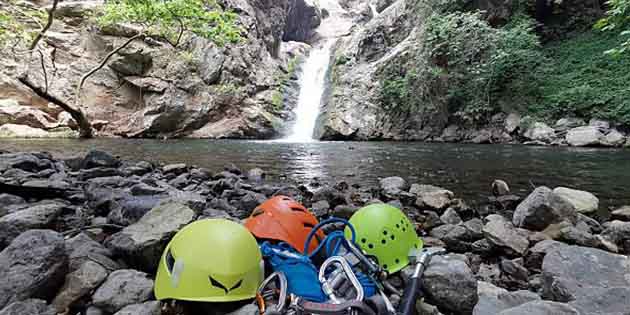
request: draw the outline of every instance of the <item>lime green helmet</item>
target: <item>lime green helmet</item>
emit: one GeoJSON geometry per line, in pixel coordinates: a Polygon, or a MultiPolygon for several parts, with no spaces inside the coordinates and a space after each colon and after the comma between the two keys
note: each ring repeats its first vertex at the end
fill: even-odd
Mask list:
{"type": "Polygon", "coordinates": [[[255,239],[248,230],[241,225],[227,220],[219,219],[209,219],[197,221],[188,225],[176,234],[167,246],[161,258],[155,283],[154,292],[157,300],[170,299],[200,302],[228,302],[244,300],[254,298],[258,287],[263,279],[263,269],[261,252],[255,239]]]}
{"type": "MultiPolygon", "coordinates": [[[[356,243],[368,254],[376,257],[380,266],[391,274],[399,271],[409,264],[409,260],[408,256],[411,249],[421,249],[423,245],[422,241],[415,232],[415,228],[406,215],[399,209],[386,204],[372,204],[359,209],[349,220],[356,232],[356,243]]],[[[347,227],[344,232],[347,239],[351,238],[351,231],[347,227]]]]}

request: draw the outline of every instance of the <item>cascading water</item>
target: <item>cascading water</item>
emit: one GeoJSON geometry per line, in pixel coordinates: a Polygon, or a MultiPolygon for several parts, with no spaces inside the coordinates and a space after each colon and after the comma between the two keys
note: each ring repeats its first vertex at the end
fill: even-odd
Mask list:
{"type": "Polygon", "coordinates": [[[322,98],[325,87],[326,74],[329,66],[331,49],[334,41],[329,39],[319,46],[312,49],[308,57],[303,64],[303,70],[299,80],[300,91],[297,105],[295,109],[296,116],[296,120],[291,133],[287,139],[288,141],[303,142],[313,141],[313,135],[315,128],[317,118],[319,114],[322,98]]]}
{"type": "Polygon", "coordinates": [[[321,38],[314,46],[311,50],[309,55],[302,66],[302,71],[299,80],[300,89],[297,106],[294,110],[296,120],[288,137],[282,140],[292,142],[309,142],[314,141],[313,137],[322,102],[322,98],[326,88],[326,75],[330,65],[331,53],[337,38],[338,37],[348,32],[352,24],[351,20],[346,16],[346,12],[339,4],[336,0],[320,0],[320,7],[329,11],[329,17],[325,19],[317,30],[318,38],[321,38]]]}

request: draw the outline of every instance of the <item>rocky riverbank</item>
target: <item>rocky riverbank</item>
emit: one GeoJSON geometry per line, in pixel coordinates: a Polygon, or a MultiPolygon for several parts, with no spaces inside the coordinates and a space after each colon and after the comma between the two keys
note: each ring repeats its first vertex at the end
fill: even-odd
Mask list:
{"type": "MultiPolygon", "coordinates": [[[[231,164],[220,170],[208,170],[185,164],[159,165],[141,161],[123,161],[104,152],[92,151],[85,156],[62,160],[45,153],[0,153],[0,280],[0,314],[166,314],[166,308],[154,300],[152,289],[157,262],[166,243],[182,226],[202,218],[224,218],[239,221],[247,217],[254,208],[269,197],[278,194],[289,195],[303,203],[321,218],[329,216],[347,217],[364,204],[382,201],[402,208],[415,223],[427,246],[445,246],[451,254],[434,259],[424,278],[425,302],[417,305],[430,314],[624,314],[630,306],[630,208],[626,207],[613,211],[609,222],[598,218],[599,202],[596,196],[586,192],[563,188],[538,187],[528,196],[512,196],[505,181],[494,181],[487,204],[472,208],[447,189],[423,184],[411,184],[399,177],[383,178],[379,186],[367,187],[345,183],[307,183],[300,185],[266,182],[264,169],[242,171],[231,164]]],[[[392,275],[392,282],[400,287],[411,270],[407,268],[399,275],[392,275]]],[[[239,310],[239,314],[256,312],[247,307],[239,310]]]]}

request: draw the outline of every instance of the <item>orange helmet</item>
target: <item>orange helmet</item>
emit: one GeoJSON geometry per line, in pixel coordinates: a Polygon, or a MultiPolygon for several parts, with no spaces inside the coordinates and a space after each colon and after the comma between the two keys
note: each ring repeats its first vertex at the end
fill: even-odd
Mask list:
{"type": "MultiPolygon", "coordinates": [[[[299,252],[303,253],[307,236],[318,223],[317,218],[302,205],[291,198],[284,196],[276,196],[269,199],[254,209],[251,215],[245,222],[245,226],[252,234],[261,239],[269,239],[286,242],[299,252]]],[[[315,238],[310,243],[308,248],[310,253],[317,247],[319,242],[324,236],[323,232],[318,231],[315,238]]]]}

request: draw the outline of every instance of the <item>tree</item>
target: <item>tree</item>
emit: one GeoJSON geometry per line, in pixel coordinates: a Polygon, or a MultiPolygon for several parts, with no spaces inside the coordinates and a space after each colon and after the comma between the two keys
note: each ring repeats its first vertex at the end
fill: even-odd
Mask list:
{"type": "Polygon", "coordinates": [[[81,89],[88,78],[104,67],[112,57],[136,40],[149,38],[164,42],[177,50],[186,38],[194,35],[208,39],[220,45],[237,42],[241,39],[241,29],[236,22],[238,16],[234,13],[224,10],[213,0],[108,0],[101,12],[97,13],[96,21],[99,27],[112,27],[121,23],[130,23],[140,27],[138,33],[130,38],[121,45],[115,48],[92,69],[81,76],[77,83],[74,105],[67,104],[48,92],[48,80],[43,53],[38,47],[40,40],[53,23],[55,11],[59,0],[55,0],[47,15],[46,24],[33,18],[39,16],[42,21],[42,11],[30,9],[25,11],[14,0],[0,4],[0,47],[15,50],[22,38],[32,39],[28,49],[22,53],[32,55],[37,53],[40,57],[45,84],[44,88],[38,87],[28,80],[28,73],[21,77],[20,81],[41,97],[59,106],[74,118],[80,128],[80,137],[85,138],[94,137],[91,124],[82,110],[81,89]],[[33,23],[42,29],[33,33],[33,23]],[[16,12],[24,13],[16,16],[16,12]],[[28,22],[30,17],[34,22],[28,22]]]}
{"type": "Polygon", "coordinates": [[[607,12],[607,16],[599,21],[595,26],[595,27],[604,31],[616,31],[621,32],[618,34],[626,40],[621,43],[619,47],[606,51],[608,52],[605,53],[617,56],[621,54],[630,52],[630,0],[608,0],[607,4],[609,8],[607,12]]]}

